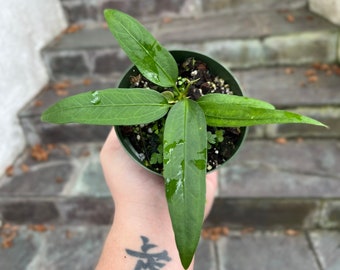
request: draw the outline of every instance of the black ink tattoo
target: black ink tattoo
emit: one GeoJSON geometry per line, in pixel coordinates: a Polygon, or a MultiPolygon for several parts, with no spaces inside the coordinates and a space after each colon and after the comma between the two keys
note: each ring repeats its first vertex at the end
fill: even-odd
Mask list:
{"type": "Polygon", "coordinates": [[[126,249],[127,254],[128,254],[139,259],[134,269],[135,270],[157,270],[162,268],[167,264],[165,263],[171,261],[171,259],[168,255],[168,252],[165,250],[159,253],[149,253],[149,250],[154,248],[157,247],[156,245],[149,243],[149,239],[145,236],[141,236],[142,241],[143,243],[141,247],[141,251],[135,251],[128,249],[126,249]]]}

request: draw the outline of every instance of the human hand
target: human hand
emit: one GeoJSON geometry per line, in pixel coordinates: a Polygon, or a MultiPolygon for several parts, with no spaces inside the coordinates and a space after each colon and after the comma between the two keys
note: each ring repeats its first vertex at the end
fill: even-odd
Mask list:
{"type": "MultiPolygon", "coordinates": [[[[139,263],[151,270],[151,261],[146,261],[140,257],[137,259],[128,255],[127,250],[141,250],[140,241],[141,237],[151,241],[153,247],[164,255],[163,260],[165,269],[183,269],[179,258],[166,199],[165,192],[164,182],[163,178],[148,171],[134,161],[132,159],[122,147],[115,133],[114,129],[112,129],[102,149],[100,156],[104,174],[106,181],[115,203],[114,221],[104,246],[101,257],[97,265],[97,269],[118,269],[136,269],[139,263]]],[[[206,187],[206,196],[205,217],[207,216],[213,203],[214,197],[217,187],[217,173],[211,173],[207,176],[206,187]]],[[[188,270],[193,270],[193,262],[188,270]]]]}
{"type": "MultiPolygon", "coordinates": [[[[100,156],[104,174],[107,184],[115,202],[116,207],[124,206],[128,205],[151,206],[168,211],[165,196],[164,181],[162,177],[148,171],[132,159],[123,148],[120,143],[114,130],[112,129],[102,149],[100,156]]],[[[205,218],[208,214],[212,206],[217,187],[217,172],[212,172],[207,175],[206,188],[206,197],[205,218]]]]}

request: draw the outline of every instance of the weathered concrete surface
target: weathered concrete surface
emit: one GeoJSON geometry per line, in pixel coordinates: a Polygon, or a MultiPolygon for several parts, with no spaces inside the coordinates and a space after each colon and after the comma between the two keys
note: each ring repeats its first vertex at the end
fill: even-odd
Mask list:
{"type": "MultiPolygon", "coordinates": [[[[251,270],[255,269],[272,270],[284,270],[288,269],[301,270],[318,270],[322,269],[333,270],[339,269],[339,249],[340,233],[335,231],[309,231],[303,232],[294,230],[278,231],[259,231],[249,228],[240,231],[232,229],[227,236],[219,236],[217,240],[201,239],[195,258],[195,270],[251,270]]],[[[95,268],[105,239],[110,226],[102,226],[80,225],[76,226],[68,225],[55,225],[51,224],[32,224],[28,226],[18,226],[6,224],[0,231],[4,236],[5,232],[16,232],[12,244],[9,248],[0,247],[0,270],[15,270],[66,269],[77,269],[82,270],[95,268]]],[[[4,244],[5,237],[0,235],[0,242],[4,244]]]]}
{"type": "Polygon", "coordinates": [[[205,239],[201,239],[195,256],[195,266],[194,270],[207,270],[207,269],[211,270],[215,270],[219,269],[218,267],[218,263],[216,251],[216,247],[214,241],[210,241],[205,239]]]}
{"type": "Polygon", "coordinates": [[[255,11],[272,10],[292,10],[302,8],[307,6],[307,0],[283,0],[279,1],[273,0],[239,0],[235,1],[215,0],[210,1],[200,0],[187,0],[183,1],[175,0],[167,0],[149,1],[146,3],[132,0],[116,1],[105,0],[101,1],[61,0],[67,19],[70,24],[81,24],[87,28],[91,28],[102,25],[104,21],[103,12],[104,8],[111,8],[118,9],[146,22],[152,18],[161,18],[176,17],[180,16],[185,17],[195,17],[206,14],[223,11],[232,13],[239,12],[246,12],[250,13],[255,11]]]}
{"type": "MultiPolygon", "coordinates": [[[[288,228],[311,229],[320,227],[320,215],[321,203],[316,200],[306,199],[287,199],[247,198],[238,199],[217,197],[214,202],[212,210],[206,221],[207,226],[217,226],[226,225],[232,228],[239,228],[250,227],[260,229],[277,229],[288,228]]],[[[335,228],[334,223],[332,228],[335,228]]]]}
{"type": "Polygon", "coordinates": [[[287,141],[287,143],[281,144],[271,141],[259,141],[255,140],[246,142],[243,148],[235,158],[227,165],[221,169],[221,181],[220,196],[235,197],[244,197],[285,198],[289,197],[293,198],[302,197],[329,198],[340,197],[340,170],[338,164],[340,164],[340,143],[336,140],[324,140],[287,141]]]}
{"type": "MultiPolygon", "coordinates": [[[[310,12],[306,8],[282,11],[271,9],[258,10],[251,13],[241,11],[234,13],[225,12],[195,17],[175,17],[165,21],[155,18],[148,21],[147,26],[161,42],[169,49],[193,50],[207,54],[217,59],[229,67],[236,68],[245,68],[262,66],[311,64],[315,62],[332,63],[336,62],[338,58],[338,48],[339,28],[310,12]],[[292,22],[287,17],[295,18],[292,22]]],[[[105,80],[107,76],[117,75],[124,71],[130,64],[129,60],[118,46],[115,40],[107,29],[99,28],[88,28],[72,34],[65,35],[54,42],[44,50],[44,59],[48,67],[52,79],[57,80],[68,78],[78,79],[91,76],[105,80]]]]}
{"type": "MultiPolygon", "coordinates": [[[[284,144],[279,144],[272,141],[260,140],[251,140],[246,142],[243,150],[225,167],[220,171],[220,187],[218,196],[211,214],[208,219],[208,224],[218,225],[225,224],[236,228],[247,226],[270,228],[294,227],[301,228],[340,228],[339,203],[340,193],[339,168],[339,149],[337,140],[317,140],[289,141],[284,144]]],[[[87,143],[73,144],[55,144],[54,149],[50,151],[48,161],[38,162],[32,159],[28,152],[14,167],[14,176],[2,178],[0,182],[0,211],[4,220],[21,224],[26,224],[30,222],[54,222],[58,224],[107,224],[111,223],[114,207],[101,170],[99,160],[99,153],[102,143],[87,143]],[[29,171],[22,171],[23,164],[29,167],[29,171]]]]}
{"type": "Polygon", "coordinates": [[[309,6],[312,11],[324,17],[330,21],[338,25],[340,25],[340,5],[339,1],[333,0],[325,1],[309,0],[309,6]]]}
{"type": "Polygon", "coordinates": [[[229,237],[220,239],[217,243],[218,249],[218,256],[220,263],[220,269],[232,270],[237,269],[250,270],[254,269],[269,270],[275,269],[314,270],[319,270],[313,254],[309,247],[304,235],[302,234],[292,237],[288,237],[284,233],[278,232],[256,232],[251,234],[241,235],[230,235],[229,237]]]}
{"type": "Polygon", "coordinates": [[[6,249],[2,247],[0,249],[0,269],[7,270],[15,269],[19,270],[58,269],[77,269],[81,270],[88,269],[94,269],[98,260],[108,229],[107,227],[98,227],[82,226],[74,227],[68,226],[58,227],[43,225],[45,231],[35,231],[27,227],[21,227],[17,232],[18,236],[14,239],[12,247],[6,249]]]}
{"type": "Polygon", "coordinates": [[[310,238],[314,249],[322,267],[322,269],[333,270],[340,269],[340,251],[339,247],[340,239],[340,235],[338,231],[316,231],[311,233],[310,234],[310,238]]]}

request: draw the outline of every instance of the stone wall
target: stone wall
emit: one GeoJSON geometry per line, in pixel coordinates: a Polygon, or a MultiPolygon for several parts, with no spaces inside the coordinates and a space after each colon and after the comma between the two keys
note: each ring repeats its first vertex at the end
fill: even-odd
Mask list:
{"type": "Polygon", "coordinates": [[[38,93],[49,80],[47,72],[40,55],[40,50],[66,27],[66,21],[60,4],[58,0],[32,0],[28,1],[16,0],[2,1],[0,11],[0,23],[1,27],[0,32],[1,47],[0,54],[0,89],[1,93],[0,108],[0,122],[1,126],[0,139],[0,176],[4,172],[5,168],[10,165],[13,161],[23,149],[25,145],[25,140],[17,116],[20,109],[38,93]]]}

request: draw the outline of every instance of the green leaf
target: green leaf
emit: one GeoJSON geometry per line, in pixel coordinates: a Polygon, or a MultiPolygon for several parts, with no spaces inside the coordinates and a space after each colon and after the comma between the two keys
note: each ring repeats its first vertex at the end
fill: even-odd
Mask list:
{"type": "Polygon", "coordinates": [[[145,77],[157,85],[165,87],[171,87],[175,85],[178,75],[178,69],[177,64],[172,55],[153,37],[149,31],[134,18],[117,10],[107,9],[103,12],[108,25],[109,29],[127,55],[145,77]]]}
{"type": "Polygon", "coordinates": [[[223,142],[224,140],[224,135],[225,131],[223,129],[221,130],[216,130],[215,134],[216,134],[217,141],[219,142],[223,142]]]}
{"type": "Polygon", "coordinates": [[[316,120],[296,113],[282,110],[277,110],[270,104],[263,101],[245,97],[220,94],[210,94],[199,98],[198,103],[205,113],[207,124],[211,126],[228,127],[234,127],[249,126],[263,124],[273,124],[296,123],[300,123],[316,125],[327,127],[327,126],[316,120]]]}
{"type": "Polygon", "coordinates": [[[271,104],[262,100],[247,97],[234,95],[229,95],[223,94],[216,93],[212,94],[208,94],[203,96],[199,99],[199,104],[215,104],[219,106],[225,106],[225,108],[230,105],[240,105],[250,107],[260,108],[267,109],[275,109],[275,107],[271,104]]]}
{"type": "Polygon", "coordinates": [[[65,98],[48,108],[42,115],[42,120],[48,122],[60,124],[69,123],[77,123],[99,125],[131,125],[143,123],[148,123],[156,120],[164,116],[168,111],[170,107],[163,95],[154,90],[142,89],[118,88],[120,89],[110,89],[87,92],[65,98]]]}
{"type": "Polygon", "coordinates": [[[218,137],[214,134],[212,134],[209,130],[207,133],[207,139],[208,143],[213,144],[217,143],[216,142],[216,137],[218,137]]]}
{"type": "Polygon", "coordinates": [[[166,194],[177,246],[183,266],[185,269],[189,266],[195,252],[200,236],[201,228],[203,221],[205,204],[206,200],[205,193],[205,184],[207,152],[207,135],[205,117],[203,112],[197,103],[191,100],[186,99],[178,102],[170,110],[165,123],[163,156],[164,169],[163,173],[166,185],[166,194]]]}

